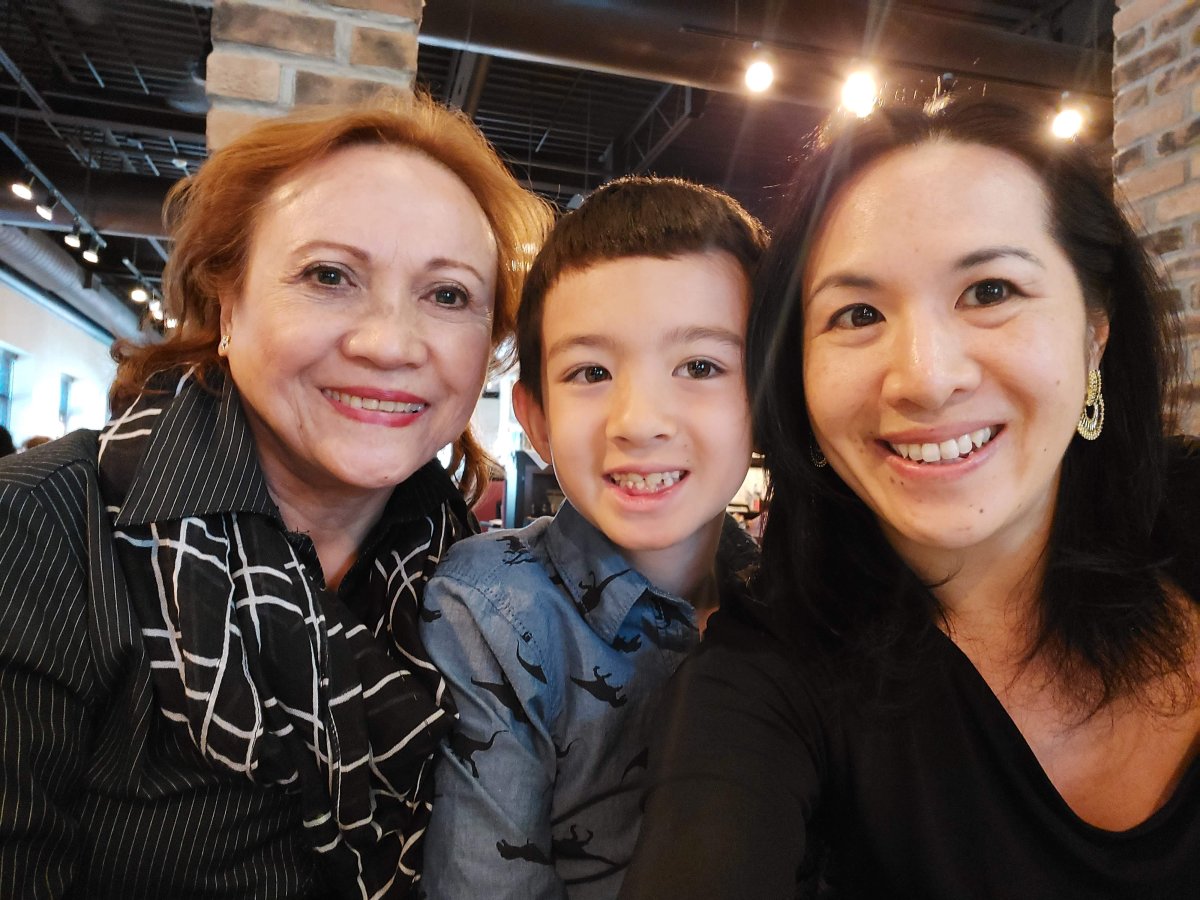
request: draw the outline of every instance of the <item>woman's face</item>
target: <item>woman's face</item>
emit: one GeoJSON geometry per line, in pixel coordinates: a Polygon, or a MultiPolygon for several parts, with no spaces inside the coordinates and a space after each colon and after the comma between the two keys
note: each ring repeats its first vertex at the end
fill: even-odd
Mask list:
{"type": "Polygon", "coordinates": [[[890,153],[850,182],[827,214],[804,273],[804,384],[813,431],[832,468],[876,515],[891,544],[918,573],[942,579],[973,558],[1002,560],[1012,552],[1036,550],[1046,540],[1062,461],[1084,401],[1088,367],[1099,365],[1108,323],[1089,323],[1081,288],[1068,258],[1049,233],[1047,200],[1038,177],[1015,156],[977,144],[932,142],[890,153]]]}
{"type": "Polygon", "coordinates": [[[230,339],[225,355],[247,412],[265,474],[273,490],[357,493],[391,490],[463,432],[482,389],[489,357],[497,266],[497,247],[485,215],[467,187],[447,169],[418,152],[378,146],[343,149],[301,170],[271,191],[258,217],[243,283],[236,295],[222,296],[222,330],[230,339]]]}

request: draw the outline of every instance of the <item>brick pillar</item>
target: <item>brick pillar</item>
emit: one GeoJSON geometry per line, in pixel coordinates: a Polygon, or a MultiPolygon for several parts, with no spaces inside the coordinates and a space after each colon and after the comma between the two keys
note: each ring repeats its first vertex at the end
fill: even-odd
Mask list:
{"type": "Polygon", "coordinates": [[[216,150],[257,120],[287,112],[295,107],[330,104],[343,105],[365,100],[380,91],[410,92],[416,70],[418,29],[423,2],[419,0],[215,0],[212,21],[213,50],[207,61],[207,91],[212,104],[206,121],[209,150],[216,150]]]}
{"type": "Polygon", "coordinates": [[[1114,20],[1114,169],[1119,185],[1148,233],[1147,243],[1160,257],[1176,291],[1186,330],[1190,384],[1185,391],[1185,430],[1200,434],[1200,2],[1196,0],[1119,0],[1114,20]]]}

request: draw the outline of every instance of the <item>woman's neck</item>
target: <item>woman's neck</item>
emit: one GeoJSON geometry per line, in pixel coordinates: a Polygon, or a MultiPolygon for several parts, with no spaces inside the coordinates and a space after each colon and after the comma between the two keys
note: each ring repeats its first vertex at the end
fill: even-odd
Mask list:
{"type": "Polygon", "coordinates": [[[313,543],[327,587],[335,591],[344,576],[356,560],[358,551],[370,530],[381,516],[393,489],[389,488],[341,493],[330,490],[315,490],[288,476],[267,477],[268,488],[286,526],[290,531],[307,534],[313,543]]]}
{"type": "Polygon", "coordinates": [[[898,542],[894,544],[900,556],[931,589],[943,612],[951,636],[958,642],[966,640],[981,642],[1003,657],[1014,651],[1019,658],[1027,651],[1038,619],[1037,607],[1046,566],[1051,523],[1048,519],[1039,529],[1015,541],[1002,534],[987,543],[963,550],[930,552],[908,548],[898,542]]]}

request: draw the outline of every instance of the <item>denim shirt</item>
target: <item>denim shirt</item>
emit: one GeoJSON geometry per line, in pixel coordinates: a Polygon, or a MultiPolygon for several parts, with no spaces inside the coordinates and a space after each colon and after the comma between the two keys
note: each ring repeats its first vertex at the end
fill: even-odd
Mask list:
{"type": "MultiPolygon", "coordinates": [[[[700,636],[692,606],[681,598],[655,588],[623,559],[616,547],[567,503],[553,519],[543,518],[520,530],[496,531],[466,539],[453,547],[426,588],[421,633],[431,659],[443,672],[461,717],[454,735],[443,743],[435,778],[434,812],[426,837],[423,886],[431,900],[570,898],[577,900],[616,897],[638,833],[641,795],[650,729],[662,687],[700,636]]],[[[730,525],[722,535],[722,560],[730,542],[753,546],[746,536],[730,525]]]]}

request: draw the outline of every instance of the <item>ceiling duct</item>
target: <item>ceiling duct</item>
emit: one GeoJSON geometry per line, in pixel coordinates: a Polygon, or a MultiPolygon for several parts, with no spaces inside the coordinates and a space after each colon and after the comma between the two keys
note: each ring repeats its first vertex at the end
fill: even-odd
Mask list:
{"type": "Polygon", "coordinates": [[[44,233],[28,233],[12,226],[0,226],[0,260],[38,286],[62,299],[81,314],[115,337],[144,340],[148,337],[139,330],[138,317],[105,287],[87,288],[82,287],[85,274],[72,257],[44,233]]]}

